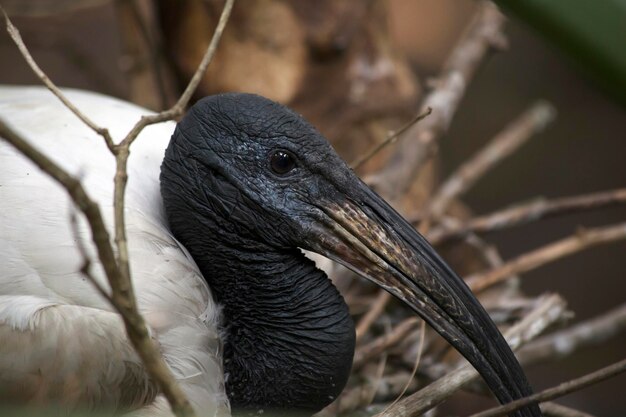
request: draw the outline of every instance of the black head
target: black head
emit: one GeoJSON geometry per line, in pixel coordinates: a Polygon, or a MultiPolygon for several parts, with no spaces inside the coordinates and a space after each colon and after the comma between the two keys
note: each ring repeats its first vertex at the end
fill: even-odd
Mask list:
{"type": "Polygon", "coordinates": [[[290,249],[302,246],[309,239],[319,237],[313,231],[317,226],[313,220],[318,209],[314,202],[339,197],[345,189],[360,189],[360,182],[322,136],[300,116],[283,106],[259,96],[247,94],[223,94],[204,98],[193,107],[176,129],[165,162],[174,157],[177,170],[184,170],[183,175],[203,178],[205,194],[197,197],[209,205],[215,220],[225,230],[272,247],[290,249]]]}
{"type": "MultiPolygon", "coordinates": [[[[164,160],[161,179],[166,209],[177,214],[168,217],[176,234],[187,215],[198,219],[197,235],[219,233],[226,245],[273,253],[295,253],[300,248],[311,250],[338,261],[381,286],[415,310],[474,365],[501,402],[507,402],[531,393],[521,368],[494,324],[463,282],[445,263],[416,231],[381,198],[361,181],[335,152],[323,136],[297,114],[283,106],[261,97],[247,94],[224,94],[205,98],[198,102],[178,125],[164,160]]],[[[538,408],[534,406],[518,412],[517,416],[538,416],[538,408]]],[[[194,245],[194,238],[183,241],[188,247],[194,245]]]]}

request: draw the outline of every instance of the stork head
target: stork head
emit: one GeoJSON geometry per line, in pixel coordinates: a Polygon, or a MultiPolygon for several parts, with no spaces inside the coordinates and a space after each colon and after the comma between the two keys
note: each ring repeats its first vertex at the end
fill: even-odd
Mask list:
{"type": "MultiPolygon", "coordinates": [[[[531,390],[519,365],[509,347],[485,311],[464,283],[438,255],[423,237],[386,202],[358,178],[319,132],[296,113],[281,105],[259,96],[247,94],[224,94],[208,97],[199,101],[178,125],[163,164],[162,181],[171,181],[169,189],[184,188],[186,180],[195,183],[192,200],[183,204],[193,205],[213,225],[245,242],[252,242],[277,251],[293,251],[300,248],[316,252],[342,264],[388,291],[417,313],[473,364],[498,399],[504,403],[530,394],[531,390]]],[[[535,406],[519,411],[518,416],[537,416],[539,411],[535,406]]]]}

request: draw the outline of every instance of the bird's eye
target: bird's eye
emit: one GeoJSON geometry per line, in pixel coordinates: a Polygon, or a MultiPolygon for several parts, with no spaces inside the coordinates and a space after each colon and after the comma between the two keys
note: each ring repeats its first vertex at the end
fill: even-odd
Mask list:
{"type": "Polygon", "coordinates": [[[283,175],[289,172],[295,167],[296,163],[295,158],[290,152],[283,150],[277,150],[272,153],[270,157],[270,166],[273,172],[279,175],[283,175]]]}

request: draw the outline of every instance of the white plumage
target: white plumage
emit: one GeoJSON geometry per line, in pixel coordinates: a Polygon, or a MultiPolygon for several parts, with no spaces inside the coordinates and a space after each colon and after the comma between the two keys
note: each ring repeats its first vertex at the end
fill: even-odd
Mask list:
{"type": "MultiPolygon", "coordinates": [[[[147,415],[168,414],[167,403],[156,392],[127,338],[120,318],[79,271],[83,260],[77,248],[70,221],[71,201],[63,189],[4,141],[0,142],[0,401],[47,403],[56,400],[62,409],[71,410],[78,404],[94,407],[135,408],[147,415]]],[[[228,413],[228,402],[224,393],[218,329],[219,311],[203,278],[188,253],[173,237],[166,226],[158,183],[161,161],[174,127],[172,122],[146,128],[131,148],[126,214],[132,276],[140,308],[170,368],[195,407],[208,416],[228,413]]],[[[99,203],[110,231],[113,223],[112,196],[115,164],[102,139],[82,123],[47,90],[40,87],[0,87],[0,117],[37,147],[70,172],[80,175],[89,194],[99,203]]],[[[147,110],[98,94],[67,90],[68,98],[99,125],[108,128],[118,141],[147,110]]],[[[94,252],[86,222],[79,219],[79,237],[92,254],[94,276],[106,287],[106,280],[94,252]]]]}

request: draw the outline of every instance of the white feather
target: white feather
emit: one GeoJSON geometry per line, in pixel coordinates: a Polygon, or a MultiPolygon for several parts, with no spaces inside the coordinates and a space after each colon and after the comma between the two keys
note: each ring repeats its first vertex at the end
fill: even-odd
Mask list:
{"type": "MultiPolygon", "coordinates": [[[[79,406],[102,407],[147,407],[138,411],[150,415],[169,413],[164,401],[156,392],[126,337],[120,317],[78,270],[83,261],[77,248],[70,221],[71,201],[63,189],[5,142],[0,140],[0,341],[0,400],[25,401],[60,404],[62,409],[71,410],[79,406]]],[[[221,348],[217,327],[220,313],[203,278],[186,250],[176,241],[167,228],[158,183],[161,160],[174,127],[172,122],[146,128],[131,148],[126,205],[126,216],[132,277],[140,308],[168,364],[195,407],[205,415],[228,414],[228,402],[224,393],[221,348]]],[[[79,175],[90,196],[99,203],[110,233],[113,225],[112,197],[115,163],[101,138],[83,124],[48,91],[40,87],[0,87],[0,117],[39,149],[72,174],[79,175]]],[[[120,140],[146,110],[122,101],[93,93],[66,90],[69,99],[99,125],[108,128],[115,140],[120,140]]],[[[106,280],[95,253],[86,221],[79,217],[79,238],[87,246],[96,279],[108,289],[106,280]]]]}

